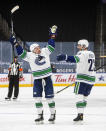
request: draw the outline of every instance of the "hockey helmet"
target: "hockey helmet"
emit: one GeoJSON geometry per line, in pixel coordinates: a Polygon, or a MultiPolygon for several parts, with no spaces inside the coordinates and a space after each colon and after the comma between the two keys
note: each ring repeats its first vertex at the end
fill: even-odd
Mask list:
{"type": "Polygon", "coordinates": [[[78,45],[85,46],[83,47],[88,48],[89,44],[88,40],[84,39],[78,41],[78,45]]]}
{"type": "Polygon", "coordinates": [[[30,47],[30,49],[31,53],[34,49],[35,48],[39,46],[39,44],[35,43],[33,43],[30,47]]]}

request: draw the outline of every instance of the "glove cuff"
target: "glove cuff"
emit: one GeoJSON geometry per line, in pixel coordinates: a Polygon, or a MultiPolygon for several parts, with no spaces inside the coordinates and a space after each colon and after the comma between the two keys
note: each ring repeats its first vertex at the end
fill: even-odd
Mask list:
{"type": "Polygon", "coordinates": [[[51,39],[55,39],[56,37],[56,33],[51,33],[50,36],[51,39]]]}

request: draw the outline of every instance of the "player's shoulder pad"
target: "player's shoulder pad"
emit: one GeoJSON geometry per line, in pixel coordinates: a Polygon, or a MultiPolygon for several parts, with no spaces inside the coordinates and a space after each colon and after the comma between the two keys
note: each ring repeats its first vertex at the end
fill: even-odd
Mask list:
{"type": "Polygon", "coordinates": [[[45,47],[41,48],[41,53],[46,52],[48,48],[47,47],[46,45],[45,47]]]}

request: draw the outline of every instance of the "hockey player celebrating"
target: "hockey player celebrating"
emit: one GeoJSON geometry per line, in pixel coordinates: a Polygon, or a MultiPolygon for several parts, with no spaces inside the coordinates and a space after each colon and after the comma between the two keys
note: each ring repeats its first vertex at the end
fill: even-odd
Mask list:
{"type": "Polygon", "coordinates": [[[35,104],[37,109],[38,117],[39,118],[35,119],[35,122],[42,123],[44,119],[43,114],[43,109],[42,96],[43,88],[44,86],[45,96],[45,97],[48,103],[49,108],[51,113],[50,117],[48,121],[50,122],[54,122],[55,120],[56,112],[55,108],[54,93],[52,81],[51,77],[52,73],[52,71],[50,61],[49,55],[54,51],[55,47],[55,38],[57,34],[57,26],[55,25],[50,28],[50,39],[48,41],[48,45],[44,48],[41,49],[39,45],[36,43],[35,43],[30,46],[30,51],[32,52],[27,52],[18,44],[16,39],[15,36],[13,36],[10,38],[10,42],[17,47],[16,48],[16,49],[19,56],[24,60],[28,62],[29,62],[32,72],[34,80],[33,87],[33,97],[35,97],[36,102],[35,104]]]}
{"type": "Polygon", "coordinates": [[[76,93],[76,104],[78,115],[73,121],[83,121],[83,117],[84,109],[85,108],[87,104],[87,100],[86,99],[87,97],[90,93],[93,85],[95,81],[95,71],[94,73],[95,67],[95,56],[93,52],[92,51],[88,51],[88,48],[89,44],[87,40],[83,39],[78,41],[78,45],[77,48],[79,49],[79,53],[78,51],[77,55],[73,56],[68,56],[64,54],[61,54],[57,56],[57,60],[59,61],[66,60],[64,61],[69,62],[75,63],[77,64],[76,73],[76,80],[74,90],[75,95],[76,93]]]}

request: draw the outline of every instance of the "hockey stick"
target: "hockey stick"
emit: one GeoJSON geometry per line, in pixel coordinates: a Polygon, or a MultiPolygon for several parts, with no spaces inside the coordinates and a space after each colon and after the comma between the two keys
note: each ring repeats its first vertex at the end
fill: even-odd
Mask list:
{"type": "Polygon", "coordinates": [[[70,84],[64,88],[56,92],[55,94],[57,94],[61,92],[74,84],[76,83],[71,83],[73,84],[70,84]]]}
{"type": "MultiPolygon", "coordinates": [[[[55,93],[56,94],[57,94],[66,89],[76,83],[73,83],[60,90],[55,93]]],[[[105,65],[106,67],[106,64],[102,65],[102,66],[97,68],[95,71],[96,71],[104,67],[105,65]]]]}
{"type": "Polygon", "coordinates": [[[17,5],[11,9],[11,22],[12,34],[14,33],[13,26],[13,15],[15,12],[15,11],[19,9],[19,6],[17,5]]]}
{"type": "MultiPolygon", "coordinates": [[[[50,96],[51,96],[59,93],[63,91],[74,84],[76,83],[71,83],[73,84],[70,84],[62,89],[51,95],[47,95],[50,96]]],[[[102,66],[97,68],[95,71],[96,71],[104,67],[105,65],[106,67],[106,64],[102,65],[102,66]]]]}
{"type": "Polygon", "coordinates": [[[106,64],[103,65],[99,67],[94,71],[96,71],[104,67],[105,65],[106,67],[106,64]]]}
{"type": "Polygon", "coordinates": [[[70,84],[62,89],[58,91],[53,94],[48,95],[48,96],[52,96],[61,92],[74,84],[76,83],[71,83],[73,84],[70,84]]]}
{"type": "MultiPolygon", "coordinates": [[[[11,9],[11,32],[13,36],[14,32],[13,21],[13,15],[15,12],[15,11],[19,9],[19,6],[17,5],[11,9]]],[[[12,48],[13,54],[12,52],[13,56],[13,62],[14,60],[15,53],[14,50],[14,46],[12,44],[12,48]]]]}

